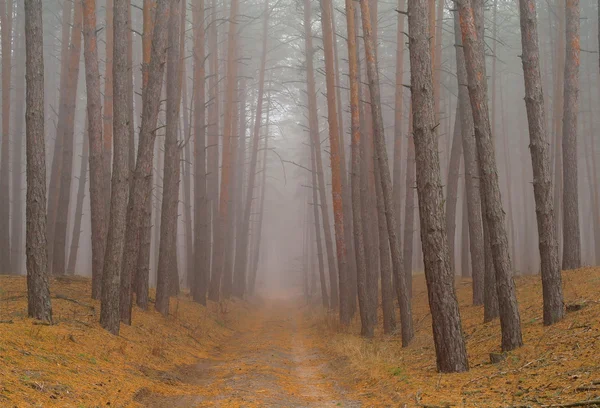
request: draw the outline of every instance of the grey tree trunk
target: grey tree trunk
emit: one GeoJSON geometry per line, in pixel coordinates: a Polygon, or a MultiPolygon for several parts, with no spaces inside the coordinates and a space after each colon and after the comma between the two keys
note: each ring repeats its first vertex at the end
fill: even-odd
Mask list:
{"type": "Polygon", "coordinates": [[[73,230],[71,240],[67,270],[67,275],[75,276],[75,267],[76,267],[81,231],[81,225],[83,214],[83,206],[85,195],[85,189],[86,185],[89,155],[89,142],[87,130],[84,135],[83,145],[82,143],[81,163],[78,181],[79,179],[75,213],[75,219],[73,225],[73,230]]]}
{"type": "Polygon", "coordinates": [[[562,152],[563,164],[563,252],[562,269],[568,270],[579,268],[581,264],[581,242],[579,221],[577,147],[577,127],[579,80],[580,50],[580,13],[579,0],[565,0],[566,12],[566,50],[564,86],[564,99],[562,152]]]}
{"type": "Polygon", "coordinates": [[[544,324],[548,325],[558,322],[564,315],[561,274],[558,259],[558,246],[556,237],[552,191],[553,193],[551,166],[548,146],[546,142],[547,135],[544,105],[544,100],[540,70],[536,7],[534,0],[520,0],[520,13],[522,48],[522,58],[525,86],[525,99],[529,124],[530,146],[534,178],[533,183],[537,217],[544,304],[544,324]]]}
{"type": "Polygon", "coordinates": [[[368,0],[361,0],[361,11],[367,70],[373,125],[373,135],[375,155],[375,161],[379,174],[385,211],[389,242],[394,272],[399,290],[399,301],[402,332],[402,345],[407,346],[414,336],[414,332],[410,300],[404,273],[402,269],[402,258],[400,250],[400,244],[397,233],[396,218],[394,211],[392,192],[392,183],[385,142],[379,83],[379,77],[371,24],[371,18],[368,0]]]}
{"type": "Polygon", "coordinates": [[[210,203],[207,199],[206,146],[205,111],[205,69],[204,0],[200,0],[194,5],[192,10],[194,25],[194,81],[196,88],[194,95],[194,126],[194,207],[194,275],[191,288],[193,299],[206,306],[206,296],[210,270],[210,244],[209,225],[210,203]]]}
{"type": "Polygon", "coordinates": [[[107,211],[104,200],[104,188],[103,181],[104,173],[102,157],[102,121],[100,83],[100,77],[98,65],[97,35],[96,28],[96,11],[95,0],[83,0],[83,17],[84,53],[86,76],[88,130],[90,153],[89,159],[90,179],[89,185],[90,193],[91,223],[92,237],[92,298],[100,299],[106,240],[106,223],[107,211]]]}
{"type": "Polygon", "coordinates": [[[454,277],[449,263],[450,259],[447,238],[444,223],[445,219],[437,140],[435,129],[434,98],[432,64],[429,40],[429,31],[427,7],[425,0],[410,0],[409,5],[409,39],[411,70],[412,108],[413,119],[416,175],[422,248],[432,321],[437,367],[440,372],[461,372],[469,369],[459,310],[454,288],[454,277]]]}
{"type": "Polygon", "coordinates": [[[178,281],[176,245],[177,235],[177,223],[179,195],[180,171],[179,159],[180,155],[180,149],[177,138],[179,119],[181,92],[178,78],[180,59],[180,50],[179,46],[180,34],[179,26],[180,22],[180,5],[179,0],[172,0],[171,5],[168,31],[167,76],[166,90],[167,94],[166,119],[166,133],[164,147],[164,168],[161,215],[161,223],[155,309],[166,317],[169,312],[169,300],[173,290],[174,278],[178,281]]]}
{"type": "Polygon", "coordinates": [[[174,0],[157,0],[155,14],[155,23],[152,44],[152,53],[150,63],[148,67],[148,81],[143,93],[143,110],[138,145],[136,165],[131,184],[127,214],[127,220],[124,245],[120,305],[121,320],[128,325],[131,321],[131,288],[127,286],[127,282],[131,285],[131,280],[134,273],[139,272],[137,282],[138,303],[140,303],[139,297],[141,292],[143,301],[148,292],[144,293],[147,284],[146,275],[137,268],[145,268],[149,261],[139,259],[145,251],[140,252],[142,238],[150,238],[143,231],[151,226],[151,219],[150,202],[152,195],[152,173],[156,127],[160,103],[167,46],[167,29],[169,22],[169,10],[174,0]]]}
{"type": "Polygon", "coordinates": [[[412,298],[412,277],[413,255],[415,223],[414,217],[415,209],[415,155],[414,144],[412,134],[412,107],[409,117],[409,137],[407,142],[406,179],[405,214],[403,248],[403,267],[406,279],[406,283],[410,298],[412,298]]]}
{"type": "Polygon", "coordinates": [[[115,41],[113,43],[113,90],[114,115],[112,120],[113,130],[113,149],[110,212],[107,237],[105,260],[103,272],[100,323],[106,330],[118,336],[120,325],[120,294],[121,274],[126,226],[127,204],[130,184],[129,179],[129,121],[133,119],[129,117],[128,86],[127,76],[132,74],[128,68],[127,54],[129,44],[127,40],[127,36],[130,29],[128,15],[129,3],[125,0],[114,0],[113,24],[115,41]]]}
{"type": "Polygon", "coordinates": [[[517,303],[505,223],[505,214],[503,210],[499,186],[495,154],[490,125],[487,92],[487,84],[485,80],[485,57],[481,35],[477,30],[474,15],[474,11],[470,0],[457,0],[459,10],[464,52],[469,82],[469,93],[474,120],[480,173],[484,197],[485,213],[489,229],[490,243],[495,271],[500,313],[500,317],[502,333],[502,350],[507,351],[522,346],[522,340],[519,311],[517,303]]]}
{"type": "Polygon", "coordinates": [[[71,192],[75,119],[81,48],[82,32],[82,2],[76,2],[68,56],[69,75],[66,86],[64,105],[59,108],[65,110],[65,119],[62,137],[62,150],[60,154],[61,168],[59,179],[56,215],[52,248],[53,249],[51,270],[53,275],[64,275],[66,271],[66,242],[71,192]]]}
{"type": "Polygon", "coordinates": [[[448,236],[448,243],[450,258],[450,266],[454,275],[455,267],[455,253],[456,231],[456,216],[458,192],[458,188],[460,161],[462,152],[461,139],[460,105],[458,104],[455,115],[454,131],[452,141],[452,146],[450,154],[447,186],[446,199],[446,218],[445,223],[448,236]]]}
{"type": "Polygon", "coordinates": [[[46,234],[46,178],[44,116],[44,78],[42,4],[41,0],[27,0],[25,4],[26,79],[26,153],[27,157],[26,178],[27,183],[26,204],[26,241],[27,273],[28,316],[47,322],[52,322],[52,311],[50,299],[47,269],[46,234]]]}
{"type": "Polygon", "coordinates": [[[480,305],[484,303],[485,246],[484,242],[481,197],[477,154],[472,111],[468,93],[468,78],[465,63],[458,11],[455,11],[454,22],[456,56],[458,87],[458,100],[461,124],[462,144],[465,172],[465,198],[467,203],[469,234],[469,246],[471,258],[471,265],[473,284],[473,305],[480,305]]]}

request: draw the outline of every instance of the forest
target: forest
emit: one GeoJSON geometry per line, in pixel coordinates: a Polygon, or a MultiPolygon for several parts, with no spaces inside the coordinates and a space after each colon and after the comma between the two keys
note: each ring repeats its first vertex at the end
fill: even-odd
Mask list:
{"type": "Polygon", "coordinates": [[[600,3],[589,0],[0,0],[1,137],[0,142],[0,406],[29,407],[210,407],[600,407],[600,188],[596,134],[600,128],[600,3]]]}

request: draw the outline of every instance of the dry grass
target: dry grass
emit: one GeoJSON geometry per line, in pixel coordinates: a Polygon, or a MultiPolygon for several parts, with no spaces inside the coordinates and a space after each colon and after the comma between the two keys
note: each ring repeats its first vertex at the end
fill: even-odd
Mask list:
{"type": "Polygon", "coordinates": [[[489,362],[489,352],[500,352],[500,335],[499,320],[483,325],[483,309],[471,305],[471,281],[459,279],[456,284],[471,368],[468,373],[441,375],[436,372],[435,356],[424,276],[416,276],[413,306],[416,337],[409,347],[402,349],[399,336],[385,336],[379,332],[372,341],[359,337],[359,321],[355,320],[350,329],[341,330],[334,316],[312,318],[314,341],[324,345],[325,352],[334,357],[334,368],[348,379],[347,384],[359,398],[369,401],[368,406],[428,406],[505,407],[519,405],[535,407],[597,398],[600,394],[600,268],[585,268],[562,273],[566,304],[576,303],[586,305],[582,310],[568,313],[564,321],[548,328],[542,325],[541,281],[538,276],[517,278],[517,286],[525,346],[509,354],[505,361],[494,365],[489,362]]]}
{"type": "Polygon", "coordinates": [[[43,325],[26,317],[25,278],[0,276],[0,376],[0,406],[31,407],[85,407],[108,406],[117,407],[134,406],[133,397],[136,391],[145,388],[165,394],[181,392],[181,387],[166,380],[166,374],[177,366],[194,363],[230,335],[233,328],[246,312],[242,304],[212,304],[206,308],[192,302],[184,296],[171,301],[171,316],[164,318],[152,309],[146,312],[134,307],[133,326],[121,325],[121,336],[112,336],[98,325],[99,303],[90,299],[90,280],[77,278],[53,280],[51,286],[54,326],[43,325]]]}

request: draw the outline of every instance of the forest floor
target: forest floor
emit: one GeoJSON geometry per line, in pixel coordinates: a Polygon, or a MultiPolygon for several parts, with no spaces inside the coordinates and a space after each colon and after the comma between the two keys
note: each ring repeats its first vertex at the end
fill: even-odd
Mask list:
{"type": "Polygon", "coordinates": [[[563,273],[566,304],[573,310],[558,325],[543,327],[541,320],[541,284],[538,276],[516,278],[525,346],[508,354],[506,360],[496,364],[489,363],[489,352],[499,352],[499,321],[482,324],[482,307],[470,306],[470,280],[456,280],[471,369],[468,373],[441,375],[436,372],[430,318],[423,276],[416,276],[413,304],[416,337],[409,347],[402,349],[398,336],[378,334],[374,339],[361,339],[358,317],[350,328],[340,329],[335,315],[323,313],[317,306],[307,306],[290,294],[280,294],[279,299],[212,303],[206,308],[193,303],[185,295],[173,300],[171,306],[172,315],[166,319],[154,311],[144,312],[134,307],[134,326],[121,325],[121,336],[111,336],[98,325],[99,303],[90,299],[89,280],[75,278],[53,279],[51,288],[55,324],[50,327],[26,318],[25,278],[0,276],[0,407],[129,407],[141,406],[154,408],[213,407],[447,407],[451,406],[508,407],[540,407],[596,399],[600,392],[600,268],[584,268],[563,273]]]}

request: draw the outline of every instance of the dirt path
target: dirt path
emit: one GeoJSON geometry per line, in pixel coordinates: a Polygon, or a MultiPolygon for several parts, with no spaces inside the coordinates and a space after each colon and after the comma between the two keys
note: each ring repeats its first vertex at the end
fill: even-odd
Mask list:
{"type": "Polygon", "coordinates": [[[195,365],[183,368],[167,376],[183,384],[182,395],[163,396],[143,390],[137,394],[136,400],[146,407],[156,408],[170,407],[361,407],[360,403],[346,398],[342,389],[336,385],[326,360],[310,344],[310,335],[303,325],[302,316],[297,305],[280,301],[272,301],[258,307],[243,330],[217,349],[210,358],[199,362],[195,365]]]}

